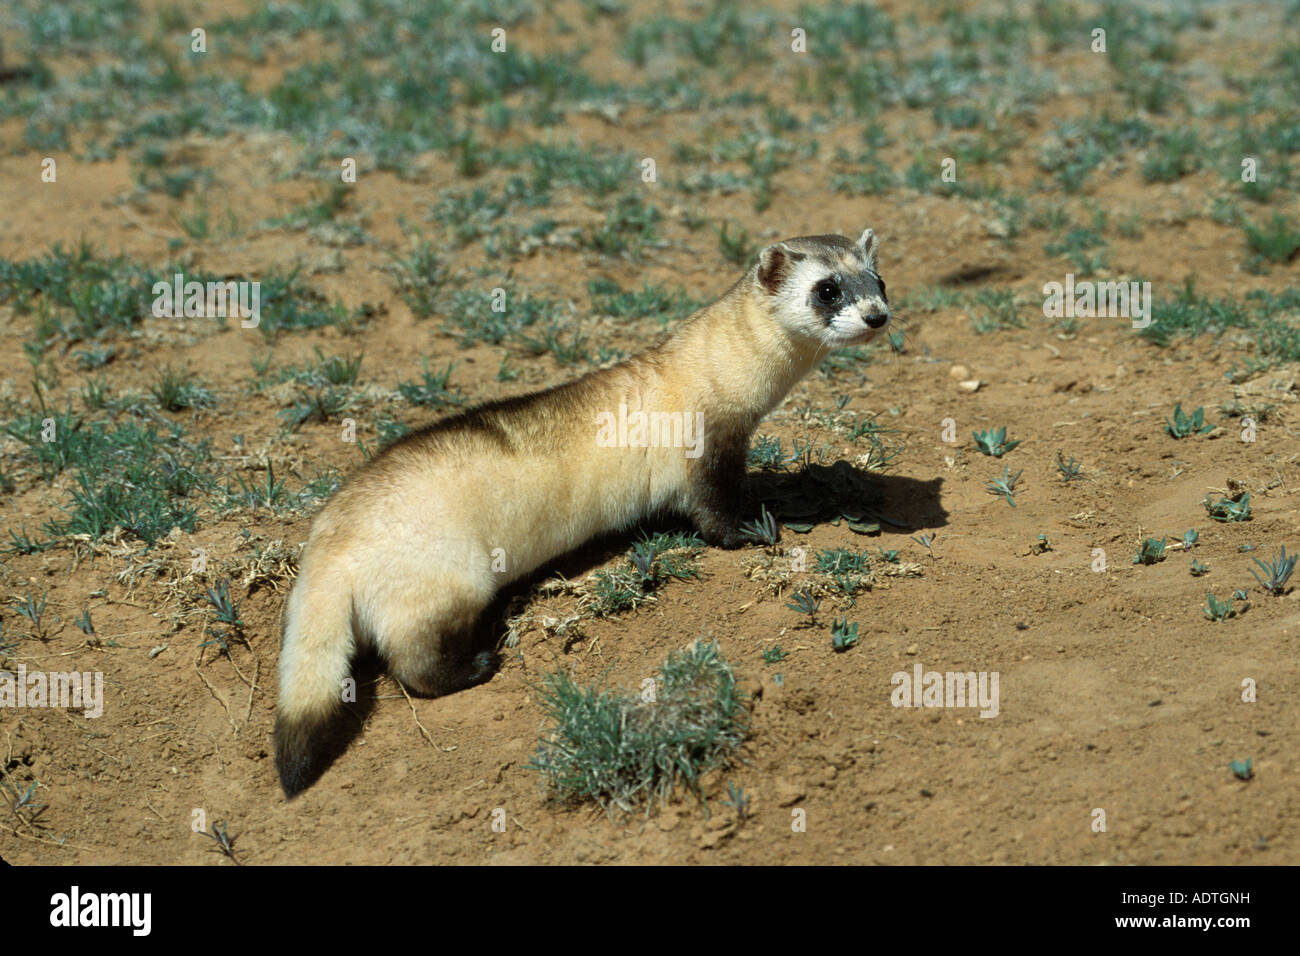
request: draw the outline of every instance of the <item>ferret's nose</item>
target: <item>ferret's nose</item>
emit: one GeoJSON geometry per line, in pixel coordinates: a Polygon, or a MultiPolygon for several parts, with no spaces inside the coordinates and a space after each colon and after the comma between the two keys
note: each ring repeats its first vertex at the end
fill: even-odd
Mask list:
{"type": "Polygon", "coordinates": [[[865,323],[870,327],[874,329],[878,329],[884,326],[888,321],[890,315],[886,312],[877,312],[868,314],[863,317],[865,323]]]}

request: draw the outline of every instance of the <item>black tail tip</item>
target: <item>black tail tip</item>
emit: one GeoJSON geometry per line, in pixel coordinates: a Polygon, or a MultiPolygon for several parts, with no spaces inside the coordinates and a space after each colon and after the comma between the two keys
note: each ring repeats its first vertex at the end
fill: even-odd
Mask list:
{"type": "Polygon", "coordinates": [[[324,727],[320,723],[301,719],[292,719],[278,714],[274,731],[275,762],[281,785],[286,797],[292,799],[319,779],[329,762],[319,748],[324,727]]]}

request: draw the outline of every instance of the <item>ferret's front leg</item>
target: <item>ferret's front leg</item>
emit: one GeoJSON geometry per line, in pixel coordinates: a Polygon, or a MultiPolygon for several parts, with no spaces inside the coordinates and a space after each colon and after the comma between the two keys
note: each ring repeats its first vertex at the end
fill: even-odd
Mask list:
{"type": "Polygon", "coordinates": [[[747,436],[740,436],[739,440],[728,441],[724,446],[711,448],[699,459],[693,475],[690,516],[707,545],[736,550],[753,540],[741,530],[741,526],[749,517],[746,512],[745,466],[748,443],[747,436]]]}

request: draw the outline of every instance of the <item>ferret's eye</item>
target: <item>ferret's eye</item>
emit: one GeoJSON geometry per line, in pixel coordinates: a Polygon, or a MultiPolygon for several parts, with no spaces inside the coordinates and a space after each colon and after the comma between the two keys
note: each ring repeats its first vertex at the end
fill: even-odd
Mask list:
{"type": "Polygon", "coordinates": [[[886,285],[883,279],[878,279],[879,284],[882,298],[887,302],[886,289],[886,285]]]}
{"type": "Polygon", "coordinates": [[[839,287],[834,281],[828,280],[822,280],[815,288],[815,292],[819,300],[825,304],[830,304],[838,301],[841,297],[841,291],[839,287]]]}

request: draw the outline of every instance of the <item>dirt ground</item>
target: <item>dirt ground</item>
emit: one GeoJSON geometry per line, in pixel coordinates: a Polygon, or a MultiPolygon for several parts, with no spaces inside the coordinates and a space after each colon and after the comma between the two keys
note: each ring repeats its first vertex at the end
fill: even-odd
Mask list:
{"type": "MultiPolygon", "coordinates": [[[[32,142],[24,95],[60,108],[62,87],[119,58],[111,41],[63,35],[38,50],[22,13],[0,16],[4,69],[37,53],[53,75],[45,89],[21,75],[0,84],[0,262],[21,263],[82,242],[164,279],[177,262],[195,273],[253,280],[299,268],[298,281],[364,318],[268,334],[213,320],[138,317],[83,339],[60,331],[31,347],[51,292],[0,298],[3,531],[47,541],[0,555],[0,668],[103,673],[104,714],[87,719],[78,708],[1,708],[0,855],[14,864],[232,864],[200,830],[224,823],[240,863],[1300,864],[1299,591],[1268,594],[1250,570],[1300,545],[1297,350],[1265,350],[1258,327],[1210,323],[1202,335],[1141,336],[1126,317],[1057,322],[1042,314],[1043,285],[1082,270],[1046,247],[1103,216],[1106,257],[1090,279],[1146,279],[1166,307],[1192,281],[1197,302],[1282,300],[1268,323],[1296,334],[1296,256],[1253,248],[1243,223],[1300,222],[1294,186],[1284,180],[1264,202],[1241,196],[1231,148],[1214,133],[1254,122],[1294,128],[1298,117],[1246,81],[1300,57],[1285,5],[1232,5],[1142,28],[1169,31],[1176,102],[1160,111],[1127,99],[1119,71],[1087,47],[1111,8],[1066,7],[1082,26],[1055,50],[1043,18],[1027,17],[1025,61],[998,62],[1003,26],[980,26],[971,89],[918,101],[882,96],[865,117],[818,89],[818,32],[804,61],[787,50],[800,5],[768,4],[771,58],[754,63],[730,42],[697,60],[651,35],[642,64],[623,45],[652,14],[614,3],[510,5],[508,55],[556,54],[615,89],[687,75],[703,93],[697,101],[613,97],[564,85],[547,102],[559,123],[531,123],[532,85],[505,92],[517,121],[495,132],[483,102],[460,98],[440,123],[478,125],[481,161],[456,148],[415,150],[398,165],[343,146],[349,128],[328,118],[312,131],[250,121],[224,131],[168,129],[161,168],[208,170],[179,198],[142,182],[144,139],[104,150],[135,109],[106,88],[98,109],[70,109],[67,147],[32,142]],[[758,430],[828,466],[844,460],[867,474],[882,527],[871,535],[820,519],[806,533],[784,528],[779,549],[703,550],[698,580],[672,581],[636,611],[591,617],[565,588],[523,590],[518,638],[490,683],[440,699],[409,698],[385,675],[363,675],[359,735],[312,789],[287,802],[276,781],[271,744],[281,604],[320,498],[218,508],[214,492],[193,492],[198,520],[147,541],[128,530],[45,534],[74,504],[75,468],[45,474],[13,423],[48,406],[86,413],[86,385],[99,380],[120,403],[113,415],[176,423],[191,444],[209,440],[211,473],[230,482],[284,481],[295,494],[323,467],[345,476],[382,442],[382,421],[425,424],[443,411],[406,402],[397,386],[455,362],[448,383],[468,403],[562,382],[662,335],[661,321],[600,312],[588,280],[681,289],[708,303],[744,270],[718,240],[722,223],[754,248],[785,236],[878,231],[881,271],[905,333],[900,352],[882,344],[804,380],[758,430]],[[743,761],[708,775],[709,814],[687,795],[630,822],[550,802],[527,764],[544,723],[532,687],[549,670],[634,689],[676,648],[715,638],[755,699],[743,761]],[[558,178],[544,207],[509,202],[498,218],[431,214],[444,194],[500,196],[518,171],[493,153],[545,139],[658,160],[658,182],[643,183],[639,165],[609,194],[558,178]],[[1108,114],[1202,134],[1199,162],[1171,181],[1142,174],[1163,141],[1109,146],[1078,189],[1065,188],[1045,157],[1062,124],[1108,114]],[[455,288],[478,294],[502,284],[549,302],[559,328],[583,337],[590,360],[444,332],[455,288]],[[872,584],[849,600],[827,597],[811,626],[788,604],[799,580],[767,587],[755,564],[790,562],[793,549],[868,549],[872,584]],[[359,443],[340,442],[340,415],[288,425],[298,393],[273,371],[312,363],[321,355],[365,355],[350,394],[359,443]],[[892,675],[923,670],[997,673],[1001,697],[995,718],[971,708],[894,707],[892,675]],[[991,152],[957,167],[998,192],[946,190],[939,170],[962,126],[939,121],[957,103],[981,110],[991,152]],[[415,225],[445,270],[428,316],[403,297],[398,261],[411,251],[415,225]],[[589,242],[622,192],[652,203],[661,216],[621,250],[589,242]],[[360,158],[340,206],[307,226],[273,222],[327,194],[343,154],[360,158]],[[168,367],[210,390],[207,406],[168,411],[149,396],[168,367]],[[882,192],[837,190],[865,148],[895,177],[882,192]],[[224,581],[238,607],[242,640],[222,631],[204,594],[224,581]],[[1213,521],[1203,503],[1250,492],[1250,521],[1213,521]],[[1001,459],[979,453],[971,433],[1004,426],[1018,445],[1001,459]],[[1183,439],[1165,433],[1176,403],[1218,427],[1183,439]],[[838,426],[876,415],[888,461],[838,426]],[[858,645],[834,653],[830,623],[839,616],[860,625],[858,645]],[[1232,618],[1210,621],[1205,604],[1239,591],[1232,618]],[[703,172],[740,181],[690,192],[680,183],[703,172]],[[86,347],[113,348],[112,359],[88,371],[77,359],[86,347]],[[1169,541],[1155,564],[1133,560],[1146,538],[1169,541]],[[986,484],[1019,471],[1013,505],[986,484]],[[1000,328],[975,328],[1002,301],[1014,301],[1000,328]],[[731,784],[750,797],[746,814],[723,802],[731,784]],[[931,186],[902,174],[915,163],[933,171],[931,186]],[[40,182],[44,157],[57,159],[57,182],[40,182]],[[1057,458],[1082,464],[1077,478],[1063,481],[1057,458]],[[461,245],[456,226],[490,224],[461,245]],[[1053,78],[1020,91],[1016,73],[1053,78]],[[21,607],[45,600],[38,624],[21,607]],[[888,135],[864,147],[868,124],[888,135]],[[763,156],[782,158],[763,182],[763,156]]],[[[330,25],[286,32],[261,59],[215,23],[250,7],[211,0],[169,20],[162,3],[88,5],[136,11],[102,29],[125,36],[214,24],[207,41],[258,97],[303,64],[342,56],[330,25]]],[[[844,51],[841,57],[902,72],[936,51],[959,50],[954,20],[899,2],[875,6],[900,31],[898,46],[844,51]]],[[[632,534],[593,543],[527,583],[572,580],[624,563],[632,534]]],[[[1006,12],[1002,4],[957,4],[971,24],[1006,12]]],[[[697,23],[713,8],[672,2],[662,14],[697,23]]],[[[486,48],[496,18],[488,10],[466,41],[486,48]]],[[[1264,153],[1295,162],[1299,136],[1264,153]]]]}

